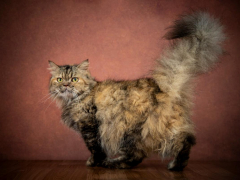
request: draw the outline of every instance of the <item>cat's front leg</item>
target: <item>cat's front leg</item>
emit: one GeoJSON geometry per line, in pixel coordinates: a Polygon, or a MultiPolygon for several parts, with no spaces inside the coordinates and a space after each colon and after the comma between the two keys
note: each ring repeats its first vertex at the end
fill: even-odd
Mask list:
{"type": "Polygon", "coordinates": [[[91,155],[88,159],[86,163],[87,166],[96,166],[96,163],[94,159],[93,154],[91,154],[91,155]]]}
{"type": "Polygon", "coordinates": [[[96,154],[91,154],[91,155],[88,159],[86,163],[87,166],[92,166],[90,167],[97,166],[102,166],[103,163],[106,158],[106,154],[104,153],[94,153],[96,154]]]}
{"type": "Polygon", "coordinates": [[[99,129],[100,122],[95,118],[96,108],[92,103],[91,99],[85,99],[85,101],[80,103],[81,102],[76,102],[76,104],[72,104],[72,108],[69,108],[69,113],[67,108],[63,115],[63,119],[70,119],[70,123],[67,124],[72,127],[76,127],[75,130],[81,134],[84,141],[87,147],[91,154],[86,163],[87,166],[100,166],[105,159],[106,159],[106,155],[104,151],[101,146],[101,142],[100,138],[99,129]]]}
{"type": "Polygon", "coordinates": [[[87,147],[91,153],[91,155],[87,161],[86,164],[88,166],[101,166],[103,162],[106,158],[107,156],[101,146],[100,137],[98,130],[99,130],[99,123],[96,119],[92,118],[87,121],[80,121],[79,123],[80,131],[87,147]]]}

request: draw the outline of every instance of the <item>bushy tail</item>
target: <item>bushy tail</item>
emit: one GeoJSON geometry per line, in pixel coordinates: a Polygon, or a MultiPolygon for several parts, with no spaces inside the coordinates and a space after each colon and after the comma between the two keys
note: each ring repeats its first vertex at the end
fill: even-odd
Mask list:
{"type": "Polygon", "coordinates": [[[157,61],[158,64],[153,72],[153,77],[159,86],[162,91],[168,94],[175,99],[182,98],[182,95],[186,94],[191,88],[190,83],[191,79],[197,74],[206,72],[211,69],[218,60],[218,56],[222,54],[221,44],[224,40],[225,36],[223,32],[223,28],[219,21],[208,14],[203,12],[199,12],[191,15],[184,16],[180,19],[174,22],[176,23],[171,27],[171,30],[164,37],[170,40],[171,39],[177,39],[170,48],[165,51],[163,56],[159,59],[157,61]]]}

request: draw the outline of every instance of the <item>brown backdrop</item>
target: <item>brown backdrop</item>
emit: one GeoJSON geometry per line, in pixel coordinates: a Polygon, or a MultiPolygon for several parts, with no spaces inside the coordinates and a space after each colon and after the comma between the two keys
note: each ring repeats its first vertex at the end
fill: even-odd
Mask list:
{"type": "Polygon", "coordinates": [[[73,160],[86,159],[89,153],[79,135],[65,126],[60,121],[61,111],[49,100],[41,102],[42,98],[48,94],[48,83],[50,75],[47,69],[49,59],[59,64],[68,64],[79,63],[88,58],[90,62],[90,71],[97,80],[104,80],[108,78],[117,79],[134,79],[145,76],[152,68],[154,61],[161,53],[163,49],[169,42],[161,38],[164,34],[166,29],[179,14],[190,10],[203,9],[220,18],[226,29],[228,39],[225,44],[225,48],[228,54],[222,57],[222,61],[215,70],[196,79],[196,95],[194,111],[192,118],[196,125],[197,137],[197,144],[192,150],[191,158],[197,160],[240,160],[240,111],[240,50],[239,46],[240,38],[239,32],[240,28],[240,20],[239,5],[237,1],[219,0],[204,1],[200,0],[92,0],[32,1],[9,1],[1,1],[0,8],[0,39],[1,47],[0,52],[1,84],[0,93],[1,97],[0,106],[0,159],[50,159],[54,160],[63,159],[73,160]]]}

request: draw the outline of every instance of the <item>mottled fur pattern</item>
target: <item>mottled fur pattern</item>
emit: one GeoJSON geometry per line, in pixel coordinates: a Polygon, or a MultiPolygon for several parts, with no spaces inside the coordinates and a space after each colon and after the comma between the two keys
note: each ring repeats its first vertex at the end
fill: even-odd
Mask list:
{"type": "Polygon", "coordinates": [[[67,66],[59,66],[49,61],[52,75],[50,82],[50,92],[58,101],[63,110],[62,117],[63,122],[68,126],[81,134],[88,148],[92,155],[87,161],[87,165],[92,166],[101,166],[111,168],[130,168],[138,164],[152,152],[156,152],[163,157],[170,156],[174,158],[169,164],[168,168],[171,170],[182,170],[187,164],[191,147],[195,144],[194,128],[190,118],[190,114],[192,91],[192,80],[197,74],[205,72],[214,65],[222,51],[220,44],[224,39],[224,35],[222,31],[222,27],[217,20],[211,17],[206,13],[199,12],[191,15],[185,16],[178,20],[166,36],[167,39],[173,39],[178,38],[173,44],[157,62],[156,69],[153,71],[152,78],[146,78],[130,81],[118,81],[108,80],[101,82],[95,81],[88,70],[88,60],[85,61],[78,65],[67,66]]]}

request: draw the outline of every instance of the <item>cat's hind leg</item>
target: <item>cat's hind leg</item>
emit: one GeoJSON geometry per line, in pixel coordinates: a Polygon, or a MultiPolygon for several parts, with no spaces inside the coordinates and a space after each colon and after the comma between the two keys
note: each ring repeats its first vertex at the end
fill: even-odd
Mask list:
{"type": "Polygon", "coordinates": [[[139,133],[134,134],[130,133],[130,134],[124,136],[124,139],[122,144],[119,150],[119,155],[118,157],[113,159],[109,158],[108,158],[103,162],[102,166],[108,168],[115,168],[122,169],[131,168],[137,165],[142,162],[142,161],[146,156],[146,155],[142,149],[141,146],[141,142],[140,140],[141,138],[139,133]]]}
{"type": "Polygon", "coordinates": [[[102,165],[104,167],[109,168],[126,169],[131,168],[137,165],[142,162],[142,161],[146,156],[141,152],[133,152],[135,153],[127,154],[123,154],[118,157],[119,158],[111,159],[109,158],[104,161],[102,165]]]}
{"type": "Polygon", "coordinates": [[[189,134],[187,136],[184,132],[184,134],[179,136],[178,137],[175,141],[172,150],[173,151],[172,154],[174,155],[174,159],[168,164],[168,169],[174,171],[182,171],[184,167],[186,167],[188,163],[189,156],[191,147],[194,145],[195,145],[195,138],[194,136],[189,134]]]}

